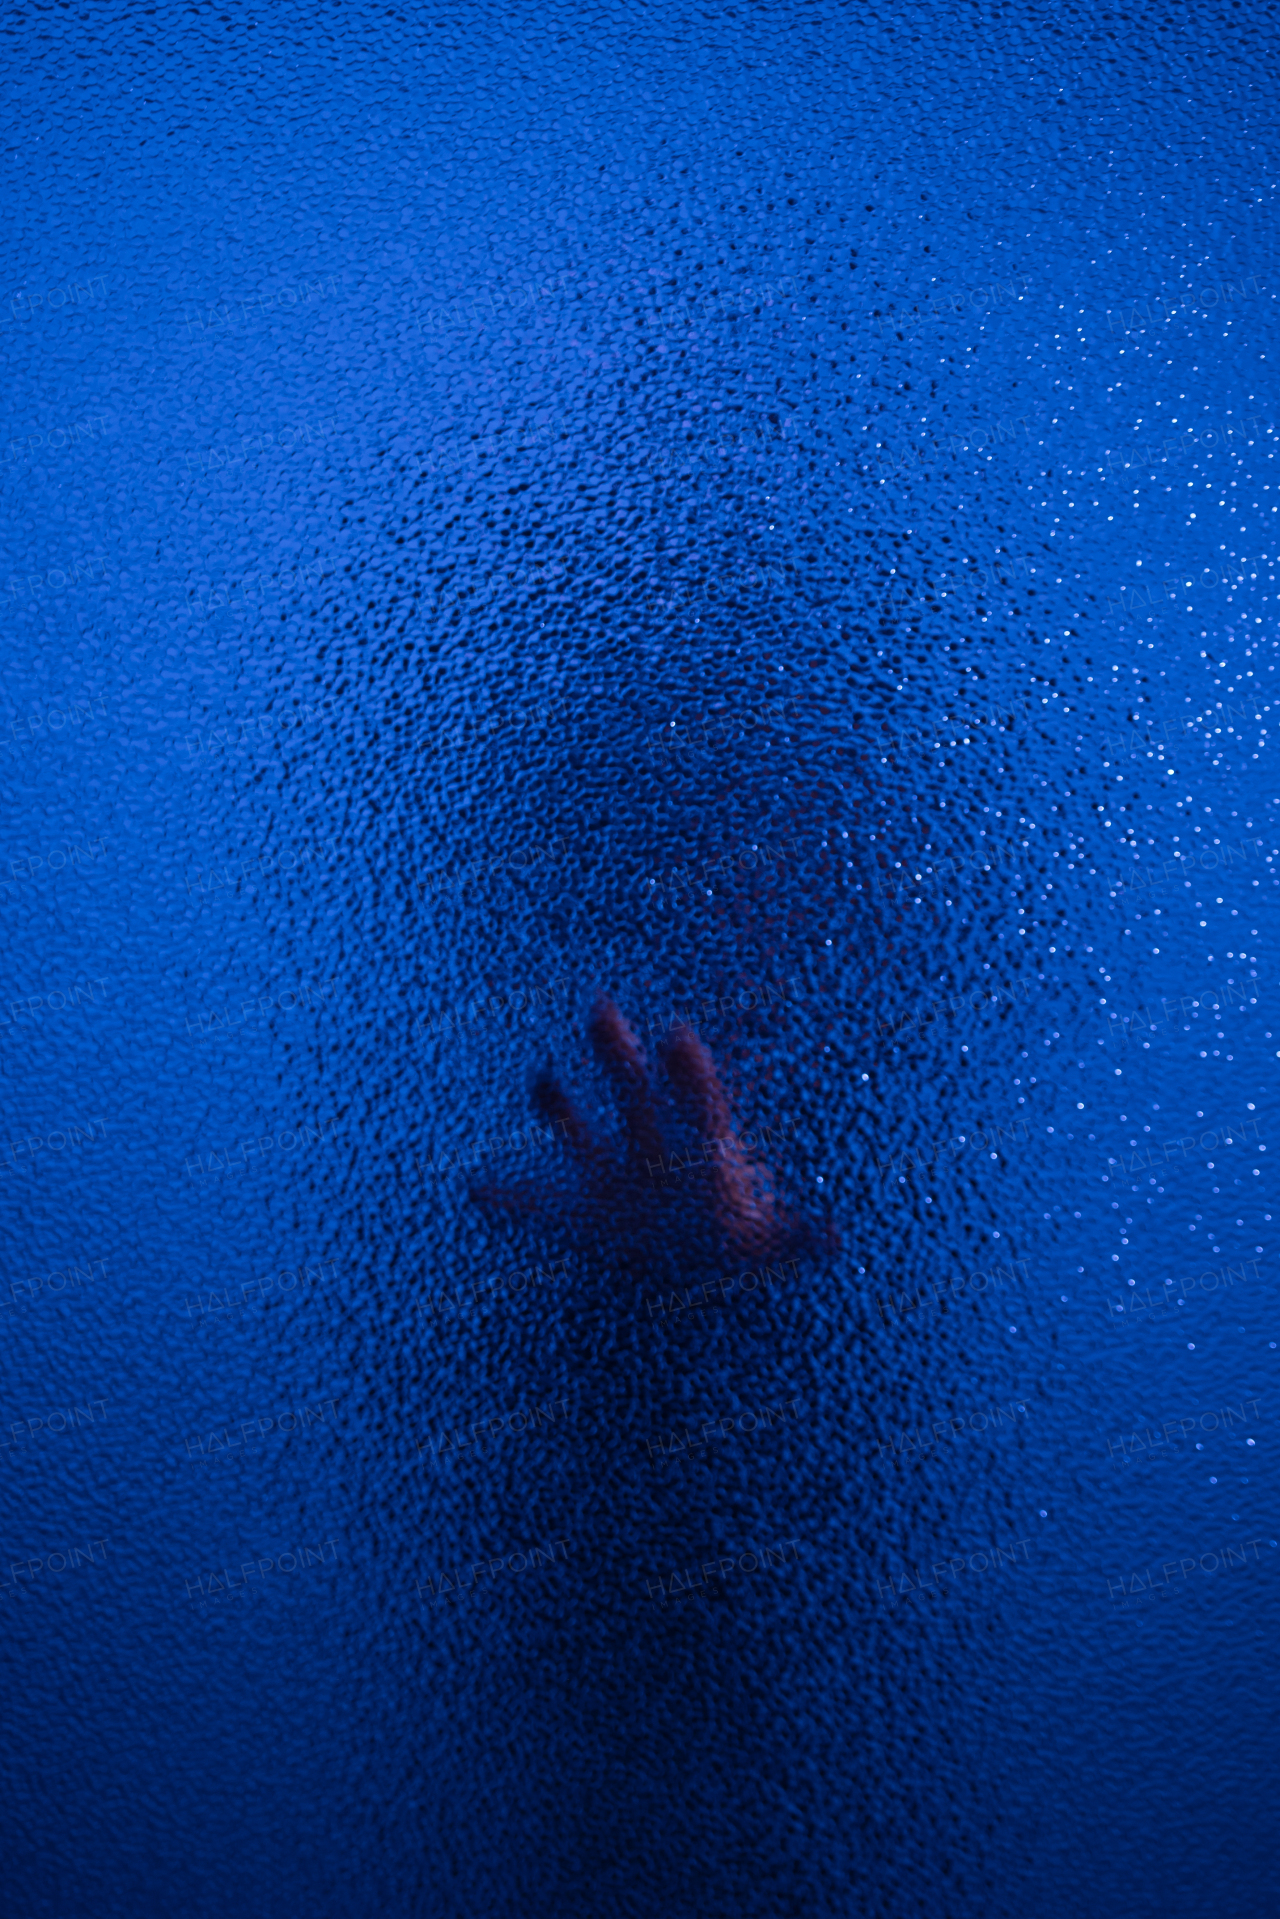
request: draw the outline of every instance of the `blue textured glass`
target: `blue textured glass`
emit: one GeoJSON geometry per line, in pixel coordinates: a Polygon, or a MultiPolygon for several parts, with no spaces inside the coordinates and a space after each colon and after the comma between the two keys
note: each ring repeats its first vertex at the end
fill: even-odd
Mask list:
{"type": "Polygon", "coordinates": [[[9,17],[3,227],[4,987],[0,1589],[7,1649],[5,1907],[17,1919],[308,1918],[1125,1919],[1271,1915],[1277,1600],[1277,1358],[1277,559],[1274,10],[785,7],[725,11],[23,9],[9,17]]]}

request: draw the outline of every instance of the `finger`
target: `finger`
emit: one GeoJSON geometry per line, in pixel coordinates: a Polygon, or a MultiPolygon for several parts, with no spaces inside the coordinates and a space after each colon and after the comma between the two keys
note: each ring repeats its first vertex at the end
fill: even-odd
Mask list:
{"type": "Polygon", "coordinates": [[[614,1002],[602,996],[597,1001],[589,1023],[589,1032],[596,1054],[614,1082],[623,1105],[624,1117],[631,1147],[647,1159],[661,1159],[663,1146],[645,1053],[634,1031],[614,1002]]]}
{"type": "Polygon", "coordinates": [[[546,1119],[561,1126],[562,1135],[575,1155],[592,1166],[600,1166],[608,1162],[609,1154],[594,1137],[582,1116],[548,1070],[544,1071],[535,1083],[533,1091],[533,1102],[536,1110],[546,1119]]]}
{"type": "Polygon", "coordinates": [[[781,1237],[782,1225],[776,1195],[766,1170],[754,1163],[734,1140],[735,1152],[721,1155],[713,1171],[713,1209],[718,1223],[738,1250],[764,1252],[774,1246],[781,1237]]]}
{"type": "Polygon", "coordinates": [[[648,1069],[642,1046],[629,1023],[612,1000],[602,995],[597,999],[588,1024],[588,1030],[597,1056],[619,1086],[628,1090],[647,1083],[648,1069]]]}
{"type": "Polygon", "coordinates": [[[767,1169],[754,1160],[733,1132],[730,1100],[720,1081],[709,1049],[694,1033],[680,1033],[667,1052],[668,1073],[690,1109],[706,1146],[714,1146],[712,1209],[717,1222],[739,1250],[766,1249],[779,1234],[778,1208],[767,1169]]]}
{"type": "Polygon", "coordinates": [[[730,1101],[721,1084],[709,1049],[695,1033],[686,1030],[676,1034],[667,1050],[666,1066],[669,1077],[689,1108],[699,1131],[708,1136],[718,1138],[728,1133],[731,1117],[730,1101]]]}

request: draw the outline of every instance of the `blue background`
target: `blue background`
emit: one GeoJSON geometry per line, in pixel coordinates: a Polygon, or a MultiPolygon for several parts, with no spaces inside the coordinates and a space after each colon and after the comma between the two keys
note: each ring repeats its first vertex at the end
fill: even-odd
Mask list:
{"type": "MultiPolygon", "coordinates": [[[[6,1905],[13,1914],[526,1914],[1193,1915],[1272,1912],[1277,1611],[1276,888],[1275,9],[943,8],[401,9],[25,9],[5,27],[3,598],[3,1364],[6,1905]],[[696,1022],[806,1231],[768,1278],[715,1242],[698,1169],[665,1171],[652,1232],[591,1206],[561,1145],[510,1143],[549,1064],[605,1134],[618,1123],[585,1023],[603,988],[660,1060],[673,1016],[696,1022]],[[484,1206],[487,1178],[523,1184],[526,1213],[484,1206]]],[[[671,1152],[695,1136],[668,1101],[671,1152]]]]}

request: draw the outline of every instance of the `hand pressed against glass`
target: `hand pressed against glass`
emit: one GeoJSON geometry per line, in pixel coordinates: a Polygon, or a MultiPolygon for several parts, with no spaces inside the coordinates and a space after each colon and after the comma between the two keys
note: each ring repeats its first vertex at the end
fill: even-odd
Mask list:
{"type": "MultiPolygon", "coordinates": [[[[694,1221],[734,1254],[758,1258],[810,1234],[793,1226],[778,1196],[773,1177],[733,1131],[731,1103],[707,1046],[691,1029],[677,1033],[666,1048],[663,1063],[679,1114],[697,1129],[702,1158],[668,1156],[656,1090],[643,1049],[630,1024],[611,1000],[600,998],[588,1024],[593,1048],[614,1086],[622,1122],[621,1139],[613,1144],[598,1138],[555,1079],[545,1071],[534,1084],[533,1101],[542,1117],[557,1125],[580,1175],[575,1210],[599,1230],[641,1247],[650,1234],[694,1221]],[[668,1182],[668,1171],[683,1171],[687,1164],[708,1167],[709,1181],[668,1182]]],[[[477,1189],[476,1197],[526,1214],[545,1211],[545,1192],[527,1185],[477,1189]]]]}

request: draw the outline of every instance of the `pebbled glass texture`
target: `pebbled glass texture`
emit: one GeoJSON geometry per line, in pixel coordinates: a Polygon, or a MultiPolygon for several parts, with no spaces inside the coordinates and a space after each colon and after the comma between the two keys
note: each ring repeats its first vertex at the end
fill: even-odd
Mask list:
{"type": "Polygon", "coordinates": [[[1269,1914],[1276,1623],[1276,796],[1275,8],[559,9],[27,9],[6,22],[4,600],[3,1360],[6,1910],[69,1915],[866,1915],[866,1919],[1269,1914]]]}

